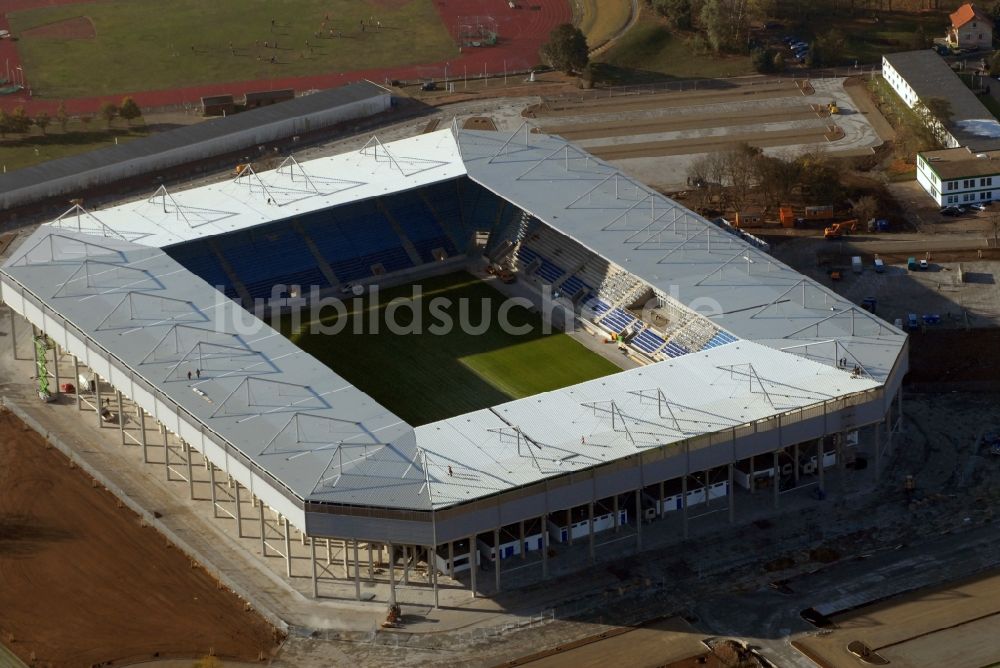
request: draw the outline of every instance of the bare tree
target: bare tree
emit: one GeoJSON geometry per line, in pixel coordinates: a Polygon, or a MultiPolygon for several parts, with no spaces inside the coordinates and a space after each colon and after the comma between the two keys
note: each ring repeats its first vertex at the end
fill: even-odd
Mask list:
{"type": "Polygon", "coordinates": [[[862,222],[866,222],[874,217],[879,213],[880,207],[878,199],[871,195],[867,195],[860,198],[853,203],[852,210],[856,218],[862,222]]]}

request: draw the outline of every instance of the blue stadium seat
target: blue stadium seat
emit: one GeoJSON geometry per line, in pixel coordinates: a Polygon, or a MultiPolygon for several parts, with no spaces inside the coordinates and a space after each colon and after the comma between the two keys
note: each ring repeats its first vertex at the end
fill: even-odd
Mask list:
{"type": "Polygon", "coordinates": [[[411,191],[381,199],[382,203],[392,215],[406,236],[412,243],[421,259],[425,262],[435,261],[432,251],[438,248],[444,249],[448,256],[458,255],[456,248],[438,222],[433,211],[430,210],[419,195],[411,191]]]}
{"type": "Polygon", "coordinates": [[[619,308],[616,307],[611,309],[601,320],[601,324],[610,329],[616,332],[621,332],[628,328],[637,318],[619,308]]]}
{"type": "Polygon", "coordinates": [[[648,354],[652,354],[664,345],[665,341],[650,328],[646,328],[639,333],[636,337],[632,339],[631,344],[638,349],[648,354]]]}
{"type": "Polygon", "coordinates": [[[729,333],[722,331],[718,331],[703,347],[703,349],[708,349],[737,341],[738,339],[729,333]]]}

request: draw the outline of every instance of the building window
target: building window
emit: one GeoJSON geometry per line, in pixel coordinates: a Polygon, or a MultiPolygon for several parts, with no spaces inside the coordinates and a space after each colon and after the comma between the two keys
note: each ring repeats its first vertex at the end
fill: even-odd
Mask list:
{"type": "Polygon", "coordinates": [[[984,191],[980,193],[980,200],[986,200],[991,199],[989,191],[984,191]]]}
{"type": "Polygon", "coordinates": [[[974,187],[975,183],[974,184],[974,179],[965,179],[963,182],[963,188],[967,189],[968,188],[974,187]]]}

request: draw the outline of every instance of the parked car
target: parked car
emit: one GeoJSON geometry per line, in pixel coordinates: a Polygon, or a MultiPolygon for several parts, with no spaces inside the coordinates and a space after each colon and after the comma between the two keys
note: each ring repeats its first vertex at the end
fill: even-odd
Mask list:
{"type": "Polygon", "coordinates": [[[929,269],[929,264],[927,260],[926,259],[922,259],[920,260],[919,261],[919,268],[921,271],[925,271],[929,269]]]}
{"type": "Polygon", "coordinates": [[[913,330],[917,329],[919,327],[917,315],[913,313],[909,313],[907,319],[907,323],[908,329],[913,330]]]}
{"type": "Polygon", "coordinates": [[[967,209],[963,206],[948,205],[950,206],[943,207],[940,211],[941,215],[953,217],[960,216],[966,213],[967,209]]]}
{"type": "Polygon", "coordinates": [[[983,202],[979,202],[973,203],[969,205],[969,209],[977,211],[985,211],[989,204],[988,200],[983,202]]]}

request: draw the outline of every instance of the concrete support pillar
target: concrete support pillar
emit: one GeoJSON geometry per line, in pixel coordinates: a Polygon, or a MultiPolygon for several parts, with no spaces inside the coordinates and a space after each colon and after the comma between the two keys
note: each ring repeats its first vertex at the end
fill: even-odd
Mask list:
{"type": "Polygon", "coordinates": [[[286,575],[290,578],[292,574],[291,561],[291,551],[290,526],[287,517],[282,517],[283,525],[283,532],[286,566],[286,575]]]}
{"type": "Polygon", "coordinates": [[[495,528],[493,532],[494,546],[495,587],[496,593],[501,591],[500,581],[501,571],[500,533],[499,528],[495,528]]]}
{"type": "Polygon", "coordinates": [[[687,473],[682,478],[682,489],[681,493],[682,497],[682,535],[684,539],[688,538],[689,531],[688,520],[688,486],[687,473]]]}
{"type": "Polygon", "coordinates": [[[117,410],[117,416],[119,427],[121,443],[122,445],[126,445],[125,434],[125,420],[123,402],[123,396],[120,391],[116,390],[117,410]]]}
{"type": "Polygon", "coordinates": [[[139,429],[140,442],[142,450],[143,463],[149,463],[148,455],[147,442],[145,419],[145,411],[139,406],[137,413],[138,413],[139,429]]]}
{"type": "Polygon", "coordinates": [[[235,481],[235,512],[237,531],[239,539],[243,537],[242,530],[241,500],[240,490],[241,484],[237,481],[235,481]]]}
{"type": "Polygon", "coordinates": [[[730,462],[727,466],[727,485],[728,507],[729,523],[732,524],[735,522],[735,499],[734,476],[734,465],[730,462]]]}
{"type": "Polygon", "coordinates": [[[310,557],[311,575],[313,594],[313,598],[319,598],[318,589],[318,584],[315,547],[315,538],[309,536],[310,557]]]}
{"type": "Polygon", "coordinates": [[[455,573],[454,570],[454,542],[449,540],[448,545],[448,573],[449,577],[454,578],[455,573]]]}
{"type": "Polygon", "coordinates": [[[472,598],[476,598],[477,594],[477,572],[479,567],[477,557],[476,538],[474,535],[469,537],[469,550],[470,573],[470,590],[472,598]]]}
{"type": "Polygon", "coordinates": [[[643,490],[638,488],[635,492],[635,521],[637,530],[636,539],[636,547],[637,551],[642,551],[642,527],[643,521],[641,497],[643,490]]]}
{"type": "Polygon", "coordinates": [[[614,532],[618,533],[620,529],[620,521],[619,502],[619,498],[617,494],[613,498],[613,520],[614,532]]]}
{"type": "Polygon", "coordinates": [[[102,416],[101,417],[102,400],[100,388],[101,379],[95,372],[94,376],[95,396],[95,401],[98,425],[102,429],[104,426],[102,416]]]}
{"type": "Polygon", "coordinates": [[[193,451],[190,444],[184,441],[183,443],[186,454],[186,460],[187,474],[189,486],[189,496],[193,501],[195,498],[193,471],[192,461],[193,457],[193,451]]]}
{"type": "Polygon", "coordinates": [[[825,471],[824,460],[825,456],[824,439],[820,437],[817,441],[817,461],[818,487],[821,492],[825,491],[825,471]]]}
{"type": "Polygon", "coordinates": [[[353,542],[354,570],[355,596],[356,600],[360,601],[361,599],[360,570],[358,541],[355,539],[353,542]]]}
{"type": "Polygon", "coordinates": [[[217,503],[216,490],[215,467],[210,461],[209,463],[210,487],[210,492],[212,507],[213,518],[217,518],[217,503]]]}
{"type": "Polygon", "coordinates": [[[519,548],[520,556],[522,560],[526,559],[526,553],[527,551],[525,543],[525,524],[523,519],[519,523],[519,548]]]}
{"type": "Polygon", "coordinates": [[[438,573],[436,555],[436,546],[427,546],[427,558],[428,574],[431,580],[431,584],[433,593],[434,605],[434,609],[439,609],[438,573]]]}
{"type": "MultiPolygon", "coordinates": [[[[389,572],[390,585],[389,600],[390,605],[394,605],[396,601],[395,572],[395,566],[394,547],[392,543],[388,543],[388,550],[389,572]]],[[[475,585],[473,579],[473,590],[475,585]]]]}
{"type": "Polygon", "coordinates": [[[76,405],[78,410],[82,410],[82,393],[83,389],[80,385],[80,370],[78,358],[74,354],[73,358],[74,366],[74,385],[76,385],[76,405]]]}
{"type": "Polygon", "coordinates": [[[882,426],[882,422],[876,422],[874,429],[875,432],[874,437],[875,442],[874,457],[875,480],[878,482],[880,478],[881,460],[882,440],[881,436],[882,426]]]}
{"type": "Polygon", "coordinates": [[[60,392],[60,383],[59,360],[60,356],[58,343],[53,343],[53,373],[54,379],[53,396],[57,396],[60,392]]]}
{"type": "Polygon", "coordinates": [[[332,562],[332,555],[331,542],[330,538],[325,538],[326,554],[326,565],[330,566],[332,562]]]}
{"type": "Polygon", "coordinates": [[[15,360],[21,359],[18,357],[17,340],[16,325],[15,314],[12,308],[8,310],[9,316],[10,332],[13,355],[15,360]]]}
{"type": "Polygon", "coordinates": [[[595,563],[595,548],[594,525],[594,503],[590,502],[588,505],[588,532],[589,554],[590,562],[595,563]]]}
{"type": "Polygon", "coordinates": [[[266,545],[266,529],[264,504],[261,500],[258,504],[259,521],[260,531],[260,540],[261,554],[265,557],[267,556],[266,545]]]}
{"type": "Polygon", "coordinates": [[[800,470],[799,459],[799,444],[796,442],[793,446],[793,475],[794,485],[797,487],[799,483],[800,470]]]}
{"type": "Polygon", "coordinates": [[[542,534],[541,550],[542,552],[542,575],[543,579],[548,578],[548,558],[549,536],[547,524],[547,516],[543,515],[541,518],[542,534]]]}
{"type": "MultiPolygon", "coordinates": [[[[345,576],[344,574],[345,579],[349,579],[350,577],[348,558],[348,542],[346,539],[342,541],[343,551],[343,556],[342,560],[344,569],[345,576]]],[[[328,549],[329,547],[329,538],[328,541],[328,549]]]]}
{"type": "Polygon", "coordinates": [[[773,456],[773,505],[776,510],[779,506],[780,486],[780,470],[779,451],[774,451],[773,456]]]}
{"type": "Polygon", "coordinates": [[[405,587],[409,585],[409,573],[408,546],[404,545],[401,547],[402,551],[402,570],[403,568],[402,577],[402,583],[405,587]]]}
{"type": "Polygon", "coordinates": [[[164,464],[166,479],[170,481],[169,456],[170,451],[169,442],[169,432],[164,425],[163,428],[163,435],[164,457],[164,464]]]}

